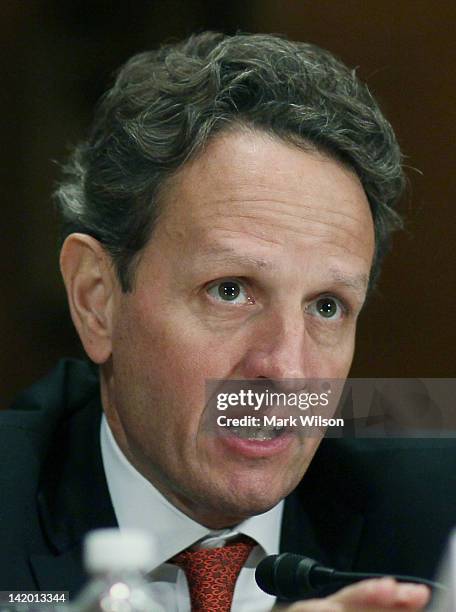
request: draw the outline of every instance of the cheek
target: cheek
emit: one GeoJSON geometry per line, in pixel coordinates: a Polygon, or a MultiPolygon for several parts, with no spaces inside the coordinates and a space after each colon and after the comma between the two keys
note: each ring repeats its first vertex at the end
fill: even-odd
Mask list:
{"type": "Polygon", "coordinates": [[[340,351],[340,355],[338,355],[334,358],[334,362],[333,369],[334,373],[332,376],[339,379],[344,379],[348,376],[352,362],[354,353],[354,336],[341,347],[340,351]]]}
{"type": "Polygon", "coordinates": [[[163,305],[152,307],[140,302],[122,313],[122,324],[117,326],[116,332],[113,342],[113,362],[124,371],[123,377],[128,386],[135,385],[135,396],[142,388],[146,393],[166,399],[200,405],[204,398],[206,380],[212,378],[223,378],[229,374],[234,353],[231,346],[217,343],[211,333],[194,318],[186,315],[185,311],[166,309],[163,305]]]}
{"type": "Polygon", "coordinates": [[[311,366],[312,372],[310,375],[311,378],[345,379],[350,369],[354,353],[354,334],[347,334],[344,338],[334,342],[332,345],[323,347],[319,346],[313,347],[313,357],[311,366]]]}

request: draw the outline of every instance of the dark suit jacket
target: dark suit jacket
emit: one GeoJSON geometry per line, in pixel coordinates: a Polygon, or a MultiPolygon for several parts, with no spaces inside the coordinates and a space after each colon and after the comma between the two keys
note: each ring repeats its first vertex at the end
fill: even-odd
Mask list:
{"type": "MultiPolygon", "coordinates": [[[[92,529],[117,525],[103,470],[99,442],[99,428],[101,412],[96,369],[87,363],[67,360],[61,362],[50,375],[19,396],[12,409],[0,413],[0,590],[67,590],[74,595],[86,580],[81,561],[81,545],[84,535],[92,529]]],[[[281,550],[303,554],[343,570],[371,571],[412,574],[431,578],[450,530],[456,522],[456,442],[449,440],[324,440],[301,484],[286,501],[281,538],[281,550]]]]}

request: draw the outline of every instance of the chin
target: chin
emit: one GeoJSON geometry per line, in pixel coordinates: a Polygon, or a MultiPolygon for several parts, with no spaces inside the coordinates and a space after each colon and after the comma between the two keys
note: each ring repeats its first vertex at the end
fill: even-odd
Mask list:
{"type": "Polygon", "coordinates": [[[233,487],[228,496],[224,496],[214,503],[213,507],[217,509],[217,514],[223,512],[224,516],[231,516],[231,524],[238,523],[252,516],[265,513],[276,505],[295,488],[292,486],[285,489],[281,486],[280,490],[275,492],[271,490],[270,483],[260,484],[255,482],[256,486],[250,486],[240,485],[233,487]],[[235,495],[230,493],[235,490],[235,495]]]}
{"type": "Polygon", "coordinates": [[[198,521],[211,529],[223,529],[232,527],[251,517],[263,514],[275,506],[280,499],[273,503],[267,504],[252,504],[244,503],[235,505],[231,504],[221,504],[208,515],[207,520],[198,521]]]}

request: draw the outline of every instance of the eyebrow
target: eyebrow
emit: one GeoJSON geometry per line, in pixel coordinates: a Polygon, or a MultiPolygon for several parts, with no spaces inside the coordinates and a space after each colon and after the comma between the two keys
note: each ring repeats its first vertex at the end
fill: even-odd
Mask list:
{"type": "MultiPolygon", "coordinates": [[[[200,253],[204,258],[211,257],[224,263],[262,269],[267,268],[273,270],[276,266],[266,259],[241,254],[231,247],[218,247],[208,246],[200,253]]],[[[328,270],[329,274],[328,281],[333,283],[339,286],[354,290],[362,296],[365,295],[369,280],[368,275],[364,274],[354,275],[346,273],[336,267],[330,267],[328,270]]],[[[204,266],[208,265],[204,262],[204,266]]]]}
{"type": "Polygon", "coordinates": [[[359,293],[365,293],[368,285],[369,279],[368,275],[364,274],[356,275],[349,275],[343,272],[338,268],[330,268],[329,271],[331,278],[332,282],[338,285],[353,289],[359,293]]]}
{"type": "Polygon", "coordinates": [[[262,269],[267,268],[272,269],[276,267],[265,259],[239,253],[234,249],[230,247],[207,247],[200,253],[204,258],[211,257],[214,259],[223,261],[223,263],[252,267],[262,269]]]}

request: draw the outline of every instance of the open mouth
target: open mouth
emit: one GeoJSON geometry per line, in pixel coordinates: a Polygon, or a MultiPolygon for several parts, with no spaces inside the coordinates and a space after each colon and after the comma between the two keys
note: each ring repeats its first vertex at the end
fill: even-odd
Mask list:
{"type": "Polygon", "coordinates": [[[242,439],[256,441],[268,441],[279,437],[287,431],[287,427],[269,426],[231,426],[227,428],[229,434],[242,439]]]}
{"type": "Polygon", "coordinates": [[[225,417],[220,417],[221,421],[214,432],[216,434],[215,438],[220,444],[219,448],[224,452],[228,451],[238,458],[254,459],[271,457],[283,452],[292,447],[296,438],[294,429],[288,423],[269,421],[265,417],[238,414],[230,420],[225,417]]]}

